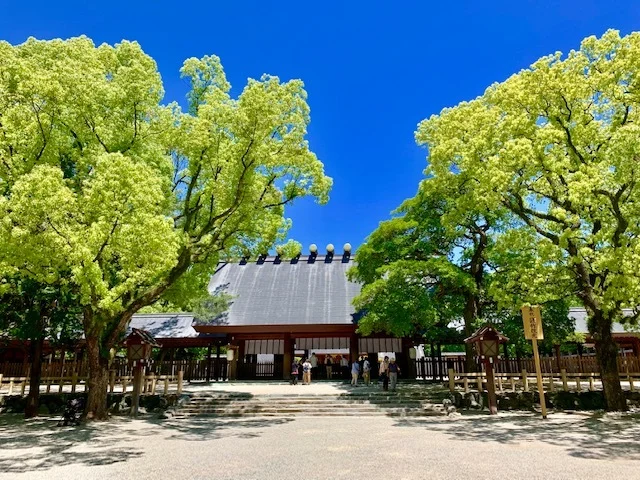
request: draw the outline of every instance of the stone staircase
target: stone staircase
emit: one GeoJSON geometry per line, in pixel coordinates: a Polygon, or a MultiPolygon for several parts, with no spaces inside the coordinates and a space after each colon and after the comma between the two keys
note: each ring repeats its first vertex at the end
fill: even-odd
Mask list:
{"type": "Polygon", "coordinates": [[[178,417],[206,416],[225,417],[284,417],[307,416],[422,416],[445,415],[442,403],[443,393],[416,389],[409,391],[387,392],[364,388],[332,394],[306,394],[302,391],[289,394],[254,394],[235,392],[209,392],[193,393],[189,401],[176,412],[178,417]]]}

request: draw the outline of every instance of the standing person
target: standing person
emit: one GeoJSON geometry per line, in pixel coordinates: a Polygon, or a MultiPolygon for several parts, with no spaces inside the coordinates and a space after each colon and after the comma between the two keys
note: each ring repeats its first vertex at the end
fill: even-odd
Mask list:
{"type": "Polygon", "coordinates": [[[388,375],[389,371],[389,357],[385,356],[383,361],[380,365],[379,372],[379,376],[383,383],[383,390],[386,391],[388,390],[389,379],[388,375]]]}
{"type": "Polygon", "coordinates": [[[396,362],[395,357],[393,360],[392,358],[388,367],[389,376],[389,380],[392,392],[393,391],[395,391],[397,383],[398,373],[400,373],[400,369],[396,362]]]}
{"type": "Polygon", "coordinates": [[[366,358],[365,356],[362,367],[363,377],[364,382],[367,387],[370,383],[370,376],[371,366],[367,356],[366,358]]]}
{"type": "Polygon", "coordinates": [[[290,384],[295,385],[297,385],[298,381],[299,365],[295,358],[291,366],[290,384]]]}
{"type": "Polygon", "coordinates": [[[302,366],[303,366],[303,384],[308,385],[311,383],[311,371],[312,367],[310,362],[309,359],[305,359],[305,360],[302,366]]]}
{"type": "Polygon", "coordinates": [[[318,359],[315,354],[316,353],[312,353],[309,359],[309,361],[311,365],[311,372],[314,378],[318,378],[317,374],[318,366],[318,359]]]}
{"type": "Polygon", "coordinates": [[[328,355],[325,362],[327,379],[331,380],[332,378],[332,374],[333,360],[331,355],[328,355]]]}
{"type": "Polygon", "coordinates": [[[346,357],[347,356],[342,356],[341,360],[340,361],[341,372],[343,379],[347,379],[348,377],[348,373],[349,369],[348,367],[349,363],[346,357]]]}
{"type": "Polygon", "coordinates": [[[355,359],[352,363],[351,372],[351,385],[353,386],[357,386],[358,379],[360,372],[360,365],[358,361],[356,360],[355,359]]]}

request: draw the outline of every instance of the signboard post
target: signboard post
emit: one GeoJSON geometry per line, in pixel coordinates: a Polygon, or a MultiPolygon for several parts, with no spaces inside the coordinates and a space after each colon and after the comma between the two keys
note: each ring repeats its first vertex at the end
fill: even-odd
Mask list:
{"type": "Polygon", "coordinates": [[[538,391],[539,393],[541,410],[543,419],[547,419],[547,412],[541,370],[537,341],[544,339],[543,335],[540,306],[523,306],[521,309],[523,319],[525,338],[531,340],[533,349],[537,380],[538,391]]]}

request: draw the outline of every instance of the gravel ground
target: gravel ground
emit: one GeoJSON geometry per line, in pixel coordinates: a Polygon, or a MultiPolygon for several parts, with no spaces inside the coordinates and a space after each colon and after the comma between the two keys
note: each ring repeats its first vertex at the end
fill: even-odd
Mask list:
{"type": "Polygon", "coordinates": [[[545,422],[532,414],[501,414],[496,417],[473,415],[411,419],[394,419],[386,417],[368,417],[222,420],[209,418],[178,420],[163,423],[157,420],[116,418],[107,423],[76,427],[55,428],[54,418],[25,422],[16,416],[0,415],[0,478],[59,479],[290,479],[416,479],[492,479],[496,478],[527,479],[640,478],[640,417],[636,415],[578,415],[554,414],[545,422]]]}

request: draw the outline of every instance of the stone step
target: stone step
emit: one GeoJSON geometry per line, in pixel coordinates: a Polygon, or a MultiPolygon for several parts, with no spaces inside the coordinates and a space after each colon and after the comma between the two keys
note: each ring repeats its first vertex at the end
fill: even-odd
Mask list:
{"type": "Polygon", "coordinates": [[[313,417],[317,416],[328,417],[358,417],[379,416],[402,417],[415,417],[438,416],[444,415],[442,412],[426,411],[388,412],[380,409],[376,411],[364,412],[336,411],[326,412],[265,412],[261,411],[257,412],[229,413],[219,414],[221,413],[199,412],[180,412],[173,418],[204,417],[233,418],[258,417],[313,417]]]}

